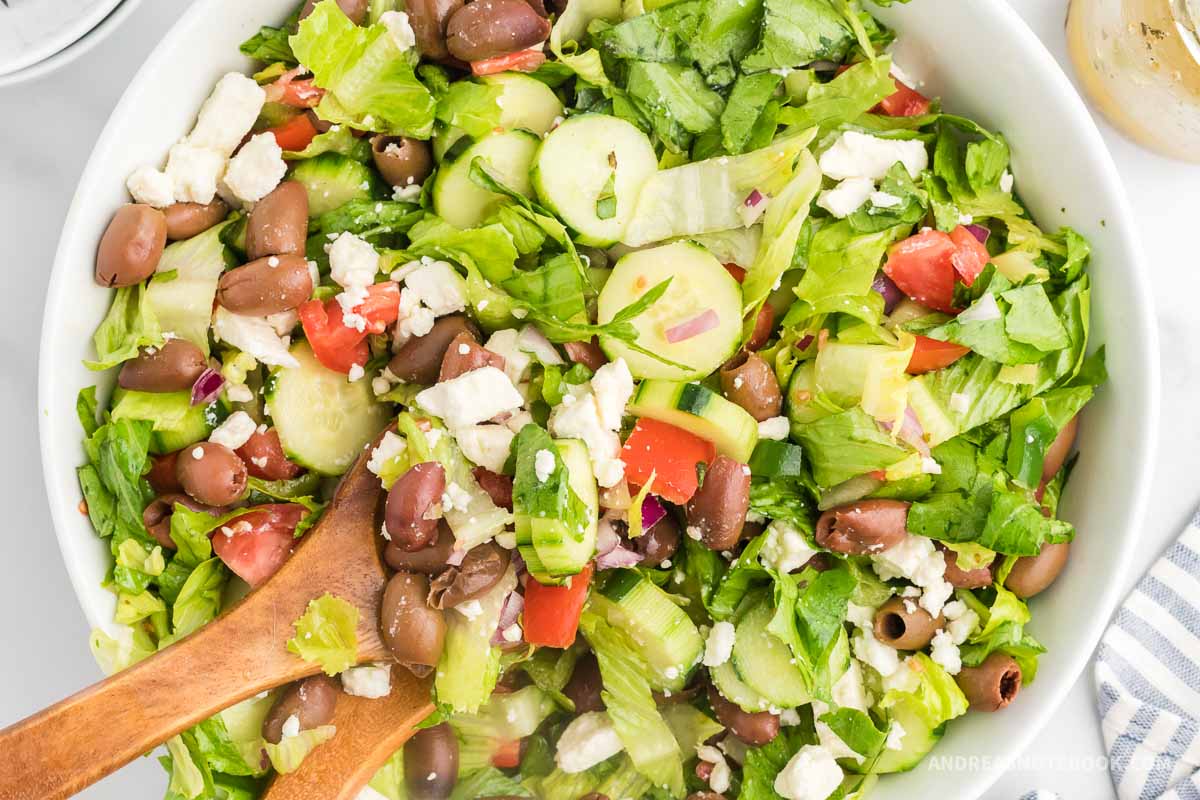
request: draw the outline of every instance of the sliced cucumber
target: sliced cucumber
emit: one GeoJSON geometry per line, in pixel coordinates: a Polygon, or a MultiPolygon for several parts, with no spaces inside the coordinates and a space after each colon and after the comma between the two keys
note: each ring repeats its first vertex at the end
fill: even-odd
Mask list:
{"type": "Polygon", "coordinates": [[[713,443],[718,452],[743,463],[748,463],[758,441],[758,424],[748,412],[701,384],[660,380],[646,380],[641,383],[629,406],[630,414],[653,419],[679,427],[713,443]]]}
{"type": "Polygon", "coordinates": [[[151,280],[145,293],[145,301],[154,314],[162,330],[196,344],[207,356],[209,352],[209,330],[218,280],[226,267],[226,249],[221,240],[222,231],[229,225],[227,221],[189,239],[173,243],[164,250],[155,275],[151,280]]]}
{"type": "Polygon", "coordinates": [[[588,523],[583,531],[568,530],[561,520],[534,516],[528,519],[531,543],[541,564],[541,570],[553,577],[565,577],[579,573],[594,554],[598,521],[598,490],[586,445],[580,440],[565,439],[554,441],[568,473],[568,481],[571,488],[588,508],[588,523]]]}
{"type": "Polygon", "coordinates": [[[641,188],[657,170],[657,159],[652,144],[643,132],[626,120],[599,114],[585,114],[568,119],[547,135],[537,154],[532,177],[538,196],[572,228],[579,233],[579,242],[605,248],[618,241],[631,220],[641,188]]]}
{"type": "Polygon", "coordinates": [[[899,749],[895,750],[885,748],[874,765],[874,772],[882,774],[906,771],[910,770],[923,760],[941,738],[944,730],[944,724],[935,728],[930,728],[917,704],[913,701],[904,701],[895,705],[891,710],[891,719],[902,727],[904,732],[899,749]]]}
{"type": "Polygon", "coordinates": [[[671,282],[665,294],[631,323],[638,331],[637,343],[641,348],[688,367],[683,370],[636,351],[620,340],[602,336],[601,345],[611,359],[624,358],[635,377],[687,380],[705,377],[734,354],[741,339],[742,319],[742,295],[740,286],[715,257],[699,246],[688,242],[675,243],[630,253],[619,260],[598,298],[599,323],[609,323],[619,311],[634,302],[651,289],[669,278],[671,282]],[[717,324],[704,332],[674,343],[667,340],[667,330],[707,312],[716,314],[717,324]]]}
{"type": "Polygon", "coordinates": [[[803,475],[802,464],[802,448],[789,442],[766,439],[761,439],[757,444],[747,464],[755,477],[773,478],[798,478],[803,475]]]}
{"type": "Polygon", "coordinates": [[[536,135],[527,131],[506,131],[485,137],[467,149],[452,162],[439,167],[433,189],[433,202],[436,213],[452,225],[463,229],[477,226],[489,215],[503,196],[476,185],[470,178],[471,164],[475,158],[482,158],[498,179],[511,189],[529,197],[533,196],[529,173],[536,151],[541,139],[536,135]]]}
{"type": "Polygon", "coordinates": [[[290,178],[304,185],[308,195],[309,217],[313,218],[339,207],[352,200],[383,199],[386,190],[380,178],[367,166],[349,157],[337,153],[327,152],[313,158],[301,161],[294,166],[290,178]]]}
{"type": "Polygon", "coordinates": [[[564,107],[553,91],[544,83],[523,73],[513,72],[504,72],[479,78],[481,83],[502,87],[502,93],[498,101],[501,107],[500,124],[508,130],[525,129],[540,135],[547,133],[564,114],[564,107]]]}
{"type": "Polygon", "coordinates": [[[626,631],[655,673],[650,679],[653,686],[674,691],[682,689],[703,654],[704,642],[695,624],[667,593],[635,570],[619,569],[607,579],[600,598],[593,597],[592,602],[598,610],[602,610],[610,623],[626,631]]]}
{"type": "Polygon", "coordinates": [[[767,627],[774,613],[771,602],[766,600],[748,611],[737,625],[731,661],[738,676],[747,686],[780,708],[789,708],[809,702],[811,698],[802,675],[787,644],[769,632],[767,627]]]}
{"type": "Polygon", "coordinates": [[[386,426],[389,416],[388,408],[375,400],[368,380],[350,382],[345,375],[328,369],[318,362],[306,342],[299,342],[289,352],[299,363],[298,367],[283,368],[274,373],[272,386],[267,396],[267,405],[285,452],[291,460],[317,472],[328,475],[340,475],[351,465],[364,448],[386,426]]]}
{"type": "Polygon", "coordinates": [[[768,710],[771,706],[771,702],[745,684],[739,677],[731,661],[726,662],[714,668],[710,668],[709,673],[712,682],[723,697],[739,706],[743,710],[751,713],[768,710]]]}
{"type": "Polygon", "coordinates": [[[814,363],[811,359],[797,366],[790,381],[785,402],[785,409],[794,435],[798,426],[807,425],[833,413],[815,402],[818,398],[814,363]]]}

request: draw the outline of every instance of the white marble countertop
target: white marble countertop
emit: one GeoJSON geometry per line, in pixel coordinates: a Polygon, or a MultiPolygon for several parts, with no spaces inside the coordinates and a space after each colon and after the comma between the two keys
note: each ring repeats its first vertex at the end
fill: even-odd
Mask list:
{"type": "MultiPolygon", "coordinates": [[[[99,676],[86,647],[87,630],[60,560],[41,482],[36,425],[36,353],[46,283],[61,225],[92,143],[125,85],[154,44],[187,5],[189,0],[156,0],[142,5],[120,30],[66,70],[33,83],[0,90],[0,234],[8,286],[0,338],[0,508],[6,509],[5,551],[0,566],[0,654],[0,725],[7,724],[94,681],[99,676]]],[[[1138,148],[1101,124],[1138,215],[1152,273],[1163,348],[1163,410],[1157,479],[1144,528],[1129,533],[1142,539],[1130,576],[1140,575],[1200,503],[1200,419],[1194,404],[1200,393],[1200,321],[1192,304],[1200,294],[1194,233],[1200,214],[1200,168],[1167,161],[1138,148]]],[[[1114,796],[1104,763],[1089,670],[1026,754],[985,796],[986,800],[1013,800],[1033,787],[1055,790],[1065,798],[1100,800],[1114,796]]],[[[143,759],[80,795],[95,800],[161,797],[165,775],[153,759],[143,759]]],[[[1010,0],[1061,62],[1065,63],[1063,27],[1066,0],[1010,0]]]]}

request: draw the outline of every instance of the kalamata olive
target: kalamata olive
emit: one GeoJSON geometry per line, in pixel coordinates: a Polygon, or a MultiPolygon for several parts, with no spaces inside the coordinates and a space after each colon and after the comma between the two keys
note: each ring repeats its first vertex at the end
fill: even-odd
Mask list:
{"type": "Polygon", "coordinates": [[[454,12],[463,7],[465,0],[408,0],[406,7],[410,25],[413,31],[419,53],[429,59],[441,61],[450,57],[446,46],[446,29],[448,19],[454,12]]]}
{"type": "Polygon", "coordinates": [[[312,108],[305,110],[305,114],[318,134],[327,132],[333,127],[334,123],[319,117],[312,108]]]}
{"type": "MultiPolygon", "coordinates": [[[[366,19],[370,4],[369,0],[336,0],[337,4],[344,14],[356,25],[362,25],[366,19]]],[[[318,0],[306,0],[299,19],[303,19],[311,14],[318,0]]]]}
{"type": "Polygon", "coordinates": [[[418,677],[426,677],[438,663],[443,650],[446,626],[442,611],[430,607],[427,602],[429,579],[424,575],[398,571],[390,580],[385,588],[381,608],[381,634],[396,660],[418,677]]]}
{"type": "Polygon", "coordinates": [[[388,368],[396,377],[405,382],[428,385],[437,382],[443,360],[451,341],[464,332],[477,339],[479,334],[478,328],[466,316],[455,314],[438,318],[427,335],[409,339],[392,358],[388,368]]]}
{"type": "Polygon", "coordinates": [[[563,689],[564,695],[574,703],[576,714],[604,710],[606,706],[601,696],[602,680],[596,656],[591,651],[579,656],[570,679],[563,689]]]}
{"type": "Polygon", "coordinates": [[[262,725],[262,737],[271,744],[279,744],[284,735],[284,730],[289,718],[296,717],[299,731],[309,730],[328,724],[332,721],[340,691],[337,682],[322,673],[293,683],[283,690],[264,719],[262,725]]]}
{"type": "Polygon", "coordinates": [[[938,549],[942,550],[945,563],[944,579],[956,588],[974,589],[990,586],[993,581],[991,564],[968,570],[962,569],[957,562],[958,557],[956,552],[939,544],[938,549]]]}
{"type": "Polygon", "coordinates": [[[544,0],[525,0],[536,13],[543,17],[549,17],[548,11],[543,1],[544,0]]]}
{"type": "Polygon", "coordinates": [[[439,463],[432,461],[415,464],[397,480],[388,492],[385,511],[385,526],[392,542],[402,549],[410,551],[419,550],[431,541],[437,531],[441,498],[446,488],[444,467],[439,463]]]}
{"type": "Polygon", "coordinates": [[[188,495],[203,504],[211,506],[228,506],[241,498],[246,489],[248,476],[246,465],[229,447],[211,442],[201,442],[184,449],[176,460],[176,472],[179,482],[188,495]]]}
{"type": "Polygon", "coordinates": [[[509,476],[493,472],[483,467],[474,467],[473,475],[480,486],[489,496],[495,505],[511,511],[513,507],[512,493],[513,489],[513,479],[509,476]]]}
{"type": "Polygon", "coordinates": [[[169,339],[160,347],[142,347],[137,357],[123,363],[118,378],[118,385],[125,389],[147,392],[171,392],[188,390],[207,367],[207,360],[199,347],[186,339],[169,339]]]}
{"type": "Polygon", "coordinates": [[[431,581],[429,604],[437,609],[448,609],[482,596],[500,581],[509,565],[510,553],[493,542],[487,542],[473,548],[466,553],[461,564],[457,566],[450,566],[431,581]]]}
{"type": "Polygon", "coordinates": [[[816,541],[821,546],[838,553],[856,555],[876,554],[897,544],[907,536],[906,523],[909,503],[892,500],[875,499],[858,501],[824,511],[818,519],[815,534],[816,541]]]}
{"type": "Polygon", "coordinates": [[[589,342],[568,342],[563,345],[569,359],[574,363],[582,364],[594,372],[609,361],[599,345],[597,337],[593,337],[589,342]]]}
{"type": "Polygon", "coordinates": [[[1075,416],[1061,429],[1055,439],[1047,449],[1043,463],[1042,481],[1049,481],[1058,473],[1070,452],[1077,434],[1078,424],[1078,416],[1075,416]]]}
{"type": "Polygon", "coordinates": [[[108,287],[121,287],[134,285],[151,276],[157,267],[166,243],[167,230],[166,219],[161,211],[145,204],[127,204],[118,209],[100,241],[96,259],[95,279],[98,284],[108,287]]]}
{"type": "Polygon", "coordinates": [[[479,345],[470,333],[464,331],[456,336],[450,343],[445,352],[439,372],[438,381],[450,380],[468,372],[487,366],[492,366],[502,370],[506,367],[504,357],[479,345]]]}
{"type": "Polygon", "coordinates": [[[162,209],[166,223],[167,240],[174,241],[188,239],[213,227],[225,219],[229,212],[229,208],[221,198],[215,197],[209,204],[183,202],[174,204],[162,209]]]}
{"type": "Polygon", "coordinates": [[[678,547],[680,539],[680,530],[675,520],[668,514],[643,533],[641,537],[636,537],[632,540],[637,550],[643,557],[641,566],[658,567],[674,555],[678,547]]]}
{"type": "Polygon", "coordinates": [[[477,0],[452,13],[447,23],[447,49],[452,56],[467,62],[483,60],[523,50],[547,39],[551,25],[523,0],[477,0]]]}
{"type": "Polygon", "coordinates": [[[177,546],[170,536],[170,525],[175,505],[180,504],[193,511],[203,511],[214,517],[222,515],[228,509],[210,507],[197,502],[185,494],[179,493],[167,493],[156,498],[143,510],[143,523],[147,530],[164,549],[175,550],[177,546]]]}
{"type": "Polygon", "coordinates": [[[271,192],[256,203],[248,216],[246,231],[246,257],[252,261],[270,255],[305,255],[309,208],[307,191],[301,183],[294,181],[284,181],[271,192]]]}
{"type": "Polygon", "coordinates": [[[780,728],[780,716],[767,711],[747,712],[726,698],[710,683],[707,691],[710,704],[720,723],[729,729],[739,739],[745,743],[754,746],[762,745],[771,741],[778,735],[780,728]]]}
{"type": "Polygon", "coordinates": [[[742,352],[721,367],[720,376],[723,394],[730,400],[740,406],[760,422],[780,415],[783,400],[778,381],[773,369],[759,355],[742,352]]]}
{"type": "Polygon", "coordinates": [[[710,549],[720,551],[730,549],[738,542],[749,506],[750,471],[748,467],[722,454],[714,460],[705,473],[704,482],[686,505],[686,516],[690,536],[693,528],[698,529],[700,540],[710,549]]]}
{"type": "Polygon", "coordinates": [[[158,494],[165,494],[178,493],[183,491],[176,474],[176,463],[180,450],[158,456],[151,456],[151,466],[146,475],[147,480],[154,491],[158,494]]]}
{"type": "Polygon", "coordinates": [[[891,597],[876,610],[874,618],[874,634],[879,641],[899,650],[918,650],[928,645],[936,632],[945,625],[945,617],[940,615],[935,619],[913,600],[899,597],[891,597]]]}
{"type": "Polygon", "coordinates": [[[750,351],[756,351],[762,348],[770,337],[774,326],[775,314],[773,307],[769,304],[764,303],[755,319],[755,324],[750,338],[744,347],[750,351]]]}
{"type": "Polygon", "coordinates": [[[384,559],[391,569],[436,576],[447,568],[455,539],[444,519],[439,521],[436,537],[423,548],[412,552],[404,550],[393,542],[388,542],[384,552],[384,559]]]}
{"type": "Polygon", "coordinates": [[[372,157],[376,167],[382,176],[390,185],[401,188],[423,183],[432,171],[434,164],[429,144],[424,141],[407,137],[389,136],[380,134],[371,138],[372,157]]]}
{"type": "Polygon", "coordinates": [[[444,722],[418,731],[405,743],[403,750],[404,773],[408,797],[412,800],[444,800],[449,797],[457,781],[459,766],[459,747],[457,737],[449,724],[444,722]]]}
{"type": "Polygon", "coordinates": [[[310,297],[313,290],[313,283],[306,259],[301,255],[268,255],[226,272],[219,279],[216,298],[220,305],[235,313],[259,317],[294,309],[310,297]]]}
{"type": "Polygon", "coordinates": [[[303,468],[286,457],[276,429],[272,427],[260,433],[257,429],[245,443],[236,451],[246,464],[250,476],[271,481],[288,480],[296,478],[304,472],[303,468]]]}
{"type": "Polygon", "coordinates": [[[1039,593],[1048,587],[1063,570],[1069,555],[1070,543],[1046,543],[1037,556],[1018,557],[1005,581],[1005,586],[1020,598],[1026,599],[1039,593]]]}
{"type": "Polygon", "coordinates": [[[956,681],[966,697],[972,710],[993,712],[1008,706],[1019,692],[1022,684],[1022,676],[1019,666],[1011,656],[998,652],[992,652],[978,667],[964,667],[956,677],[956,681]]]}

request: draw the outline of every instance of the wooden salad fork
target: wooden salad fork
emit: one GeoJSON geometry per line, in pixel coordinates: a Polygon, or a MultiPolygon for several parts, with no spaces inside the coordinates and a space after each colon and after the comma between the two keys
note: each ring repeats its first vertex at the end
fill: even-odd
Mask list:
{"type": "MultiPolygon", "coordinates": [[[[0,730],[0,800],[47,800],[70,796],[193,725],[246,698],[318,672],[320,667],[287,651],[286,643],[311,600],[329,592],[358,608],[357,661],[392,661],[378,631],[382,593],[387,580],[376,542],[382,495],[379,479],[366,468],[370,446],[343,479],[320,522],[300,540],[293,555],[274,576],[213,622],[143,661],[5,729],[0,730]]],[[[358,772],[334,777],[364,783],[431,709],[428,682],[416,680],[406,669],[393,670],[391,700],[369,701],[342,695],[335,724],[344,719],[367,730],[386,719],[393,745],[374,765],[364,764],[358,772]]],[[[299,776],[280,781],[278,798],[352,798],[343,785],[320,792],[311,783],[307,794],[286,794],[299,776]]],[[[312,752],[347,747],[354,735],[336,736],[312,752]]],[[[324,773],[316,770],[310,780],[319,781],[324,773]]]]}

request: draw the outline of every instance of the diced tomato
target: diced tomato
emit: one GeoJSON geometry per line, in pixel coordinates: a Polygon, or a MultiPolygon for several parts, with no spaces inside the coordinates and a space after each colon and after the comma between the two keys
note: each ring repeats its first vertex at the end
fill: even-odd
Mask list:
{"type": "Polygon", "coordinates": [[[886,275],[909,297],[927,306],[946,313],[956,313],[953,303],[954,287],[956,271],[950,259],[956,252],[955,242],[945,232],[930,229],[919,233],[895,244],[889,249],[888,256],[883,268],[886,275]]]}
{"type": "Polygon", "coordinates": [[[875,470],[867,473],[868,476],[876,480],[886,482],[887,478],[886,470],[875,470]]]}
{"type": "Polygon", "coordinates": [[[712,463],[717,454],[712,443],[668,423],[643,418],[638,420],[622,451],[622,458],[626,465],[626,478],[631,484],[644,485],[654,472],[653,492],[672,503],[683,504],[691,498],[698,488],[697,463],[712,463]]]}
{"type": "Polygon", "coordinates": [[[312,108],[317,106],[323,97],[325,90],[315,85],[312,79],[291,80],[281,84],[281,90],[278,102],[298,108],[312,108]]]}
{"type": "Polygon", "coordinates": [[[294,479],[303,473],[304,469],[287,458],[284,452],[276,429],[272,427],[261,433],[256,430],[242,446],[235,451],[246,464],[248,472],[253,477],[271,481],[294,479]]]}
{"type": "Polygon", "coordinates": [[[544,53],[539,50],[527,49],[479,61],[471,62],[472,73],[476,76],[488,75],[507,71],[526,72],[533,72],[547,60],[544,53]]]}
{"type": "Polygon", "coordinates": [[[734,263],[727,263],[722,265],[729,273],[733,277],[740,283],[744,281],[746,273],[746,269],[734,263]]]}
{"type": "Polygon", "coordinates": [[[944,342],[917,334],[913,353],[907,368],[908,374],[920,374],[943,368],[953,363],[963,356],[970,352],[969,348],[950,342],[944,342]]]}
{"type": "Polygon", "coordinates": [[[394,281],[371,285],[366,299],[354,309],[354,313],[363,318],[366,323],[362,332],[343,323],[344,312],[336,299],[307,301],[298,308],[298,314],[307,339],[318,361],[331,370],[348,373],[353,365],[364,365],[369,357],[369,348],[365,340],[367,335],[382,333],[390,323],[397,320],[399,312],[399,286],[394,281]]]}
{"type": "Polygon", "coordinates": [[[586,599],[593,568],[590,561],[579,574],[571,577],[568,585],[555,586],[543,585],[531,577],[525,585],[525,602],[523,614],[524,636],[526,641],[531,644],[562,648],[568,647],[574,642],[583,605],[586,599]]]}
{"type": "Polygon", "coordinates": [[[492,765],[497,768],[514,768],[520,765],[521,745],[521,739],[513,740],[502,742],[494,749],[491,760],[492,765]]]}
{"type": "Polygon", "coordinates": [[[894,93],[881,101],[876,108],[886,116],[895,117],[906,117],[922,115],[928,113],[932,102],[926,97],[897,79],[893,78],[896,89],[894,93]]]}
{"type": "Polygon", "coordinates": [[[309,117],[306,113],[300,113],[281,125],[267,130],[266,132],[273,134],[279,147],[288,151],[300,151],[305,149],[317,134],[317,130],[309,117]]]}
{"type": "Polygon", "coordinates": [[[990,260],[990,256],[984,244],[965,226],[959,224],[949,235],[955,246],[956,251],[951,257],[951,262],[962,283],[967,286],[971,286],[990,260]]]}
{"type": "Polygon", "coordinates": [[[290,556],[293,549],[295,528],[308,511],[302,505],[290,504],[271,504],[260,506],[217,529],[212,536],[212,544],[215,553],[233,572],[255,588],[274,574],[290,556]]]}

